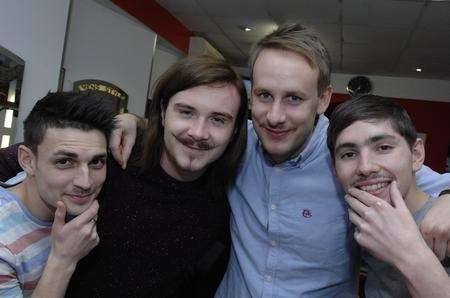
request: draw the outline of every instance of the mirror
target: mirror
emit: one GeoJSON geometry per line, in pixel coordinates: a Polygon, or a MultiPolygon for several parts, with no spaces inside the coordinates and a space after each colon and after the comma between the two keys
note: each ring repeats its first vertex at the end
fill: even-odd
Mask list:
{"type": "Polygon", "coordinates": [[[3,148],[9,146],[14,141],[15,136],[18,112],[24,68],[24,61],[20,58],[5,48],[0,45],[0,147],[3,148]]]}

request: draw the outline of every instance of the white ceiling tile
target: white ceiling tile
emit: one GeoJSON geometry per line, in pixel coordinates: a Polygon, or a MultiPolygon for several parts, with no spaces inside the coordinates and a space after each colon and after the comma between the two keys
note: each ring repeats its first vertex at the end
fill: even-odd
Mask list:
{"type": "Polygon", "coordinates": [[[369,24],[394,26],[403,27],[410,27],[414,25],[417,20],[424,5],[424,3],[413,1],[380,0],[375,1],[369,1],[369,24]]]}
{"type": "Polygon", "coordinates": [[[369,0],[343,0],[343,24],[355,25],[356,24],[363,25],[367,25],[369,22],[369,0]]]}
{"type": "Polygon", "coordinates": [[[413,34],[410,40],[409,46],[412,47],[432,47],[430,48],[437,47],[435,48],[446,47],[450,50],[450,28],[446,30],[440,30],[420,29],[416,30],[413,34]]]}
{"type": "Polygon", "coordinates": [[[448,70],[450,70],[450,52],[448,48],[435,48],[426,47],[422,48],[410,48],[406,49],[401,57],[402,61],[412,62],[416,64],[426,65],[428,63],[440,63],[448,66],[448,70]]]}
{"type": "Polygon", "coordinates": [[[254,0],[244,0],[246,1],[238,0],[215,1],[207,0],[197,0],[197,2],[203,9],[207,14],[213,17],[234,17],[238,18],[243,16],[246,17],[252,17],[263,18],[268,17],[266,7],[264,1],[254,0]]]}
{"type": "Polygon", "coordinates": [[[339,23],[340,2],[337,0],[304,0],[300,1],[290,0],[268,0],[268,10],[275,19],[280,22],[284,22],[288,20],[307,21],[313,20],[328,23],[339,23]]]}
{"type": "Polygon", "coordinates": [[[409,30],[405,28],[401,27],[394,27],[371,25],[373,26],[351,25],[343,25],[344,38],[344,42],[347,43],[361,44],[378,45],[382,44],[384,46],[390,48],[401,48],[406,41],[409,35],[409,30]]]}
{"type": "MultiPolygon", "coordinates": [[[[450,29],[450,2],[432,2],[427,5],[424,11],[424,13],[420,21],[419,26],[421,28],[436,29],[441,30],[450,29]]],[[[450,36],[447,37],[450,39],[450,36]]]]}
{"type": "Polygon", "coordinates": [[[172,14],[182,13],[183,14],[190,14],[201,15],[204,13],[203,12],[195,0],[157,0],[155,1],[167,10],[172,14]]]}
{"type": "Polygon", "coordinates": [[[212,22],[210,18],[206,16],[195,15],[189,14],[176,14],[175,17],[192,32],[213,33],[217,34],[222,32],[218,26],[213,22],[212,22]]]}
{"type": "Polygon", "coordinates": [[[267,19],[249,18],[233,18],[213,17],[215,22],[227,35],[236,37],[244,41],[259,39],[272,32],[277,28],[277,25],[273,22],[267,19]],[[248,32],[243,31],[241,27],[247,27],[252,28],[252,31],[248,32]]]}
{"type": "Polygon", "coordinates": [[[222,34],[216,34],[208,33],[201,37],[203,37],[208,40],[211,44],[215,45],[218,49],[227,48],[236,48],[235,44],[226,36],[222,34]]]}

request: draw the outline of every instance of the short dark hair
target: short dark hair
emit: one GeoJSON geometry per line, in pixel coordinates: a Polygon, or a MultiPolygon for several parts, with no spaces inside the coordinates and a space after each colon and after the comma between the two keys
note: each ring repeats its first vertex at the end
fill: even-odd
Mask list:
{"type": "Polygon", "coordinates": [[[327,146],[334,161],[334,152],[337,138],[343,130],[357,121],[373,121],[386,120],[390,122],[393,129],[403,137],[412,149],[417,139],[417,132],[410,118],[405,109],[390,99],[374,95],[365,95],[358,98],[347,101],[339,105],[332,113],[330,117],[330,124],[327,133],[327,146]]]}
{"type": "Polygon", "coordinates": [[[108,141],[111,132],[115,126],[114,111],[104,102],[100,93],[96,92],[85,91],[83,92],[63,92],[49,93],[43,98],[37,101],[30,113],[24,121],[24,144],[32,150],[36,155],[38,145],[42,143],[47,129],[50,128],[73,128],[86,131],[96,129],[102,132],[108,141]]]}
{"type": "Polygon", "coordinates": [[[293,52],[306,58],[312,68],[317,68],[319,72],[317,86],[317,92],[320,97],[330,84],[331,64],[329,55],[317,32],[298,23],[294,23],[292,24],[285,24],[280,27],[257,42],[252,49],[250,53],[249,63],[250,75],[253,82],[253,71],[254,65],[260,53],[265,49],[273,49],[293,52]]]}
{"type": "Polygon", "coordinates": [[[222,156],[210,165],[207,170],[208,188],[214,197],[221,197],[231,187],[235,180],[246,147],[247,137],[247,120],[248,106],[245,86],[239,75],[225,61],[208,56],[190,56],[179,61],[170,67],[159,79],[153,93],[148,116],[148,128],[142,144],[144,149],[140,162],[142,170],[154,168],[159,166],[164,146],[164,128],[162,124],[161,112],[166,110],[170,100],[176,93],[199,86],[205,85],[230,84],[235,87],[240,97],[240,104],[235,124],[234,133],[231,140],[222,156]]]}

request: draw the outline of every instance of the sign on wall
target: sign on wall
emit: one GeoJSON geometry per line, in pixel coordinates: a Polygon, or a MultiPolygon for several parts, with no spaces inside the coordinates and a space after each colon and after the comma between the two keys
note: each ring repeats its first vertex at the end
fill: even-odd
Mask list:
{"type": "Polygon", "coordinates": [[[91,90],[106,93],[110,95],[108,98],[111,100],[115,110],[119,113],[127,112],[128,98],[128,94],[118,87],[113,84],[104,81],[98,80],[82,80],[74,82],[74,91],[82,91],[91,90]]]}

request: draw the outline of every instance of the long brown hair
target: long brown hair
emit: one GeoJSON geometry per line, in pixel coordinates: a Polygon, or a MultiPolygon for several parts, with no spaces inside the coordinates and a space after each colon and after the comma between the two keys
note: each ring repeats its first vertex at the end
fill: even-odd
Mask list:
{"type": "Polygon", "coordinates": [[[164,146],[164,128],[162,124],[161,112],[167,109],[170,99],[178,92],[203,85],[220,84],[231,84],[235,86],[240,97],[240,105],[232,138],[222,156],[210,165],[205,173],[208,181],[207,186],[214,198],[221,198],[232,185],[236,177],[245,150],[247,138],[247,97],[244,85],[240,77],[225,61],[207,56],[192,56],[183,59],[174,64],[160,77],[154,90],[148,116],[148,128],[143,140],[143,153],[141,157],[140,164],[143,171],[159,166],[164,146]]]}

